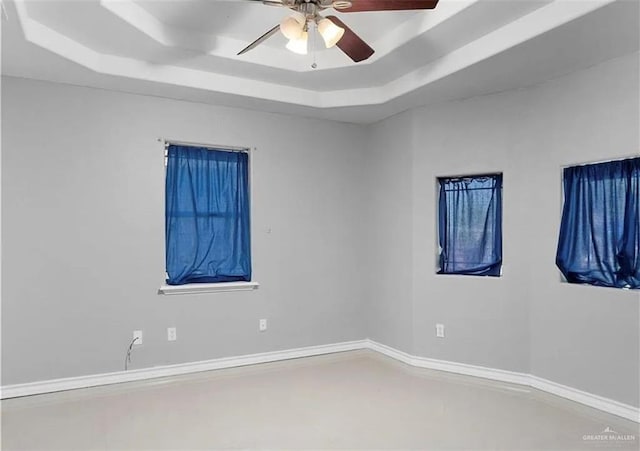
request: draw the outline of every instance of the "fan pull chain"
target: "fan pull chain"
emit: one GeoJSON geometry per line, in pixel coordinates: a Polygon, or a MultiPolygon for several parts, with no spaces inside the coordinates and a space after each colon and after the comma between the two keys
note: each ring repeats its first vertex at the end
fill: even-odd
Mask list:
{"type": "Polygon", "coordinates": [[[318,31],[317,30],[317,25],[314,23],[312,26],[314,29],[312,41],[312,47],[313,61],[311,65],[311,68],[315,69],[317,68],[316,57],[316,49],[317,45],[316,44],[318,31]]]}

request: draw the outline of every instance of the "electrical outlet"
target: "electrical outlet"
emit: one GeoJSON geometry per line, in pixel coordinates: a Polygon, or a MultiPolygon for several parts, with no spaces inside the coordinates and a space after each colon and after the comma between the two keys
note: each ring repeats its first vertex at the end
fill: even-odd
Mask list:
{"type": "Polygon", "coordinates": [[[174,327],[169,327],[167,330],[167,337],[168,341],[176,341],[177,339],[177,335],[176,328],[174,327]]]}
{"type": "Polygon", "coordinates": [[[135,340],[134,345],[141,345],[143,342],[143,332],[140,330],[135,330],[137,331],[133,331],[133,339],[136,339],[137,337],[137,340],[135,340]]]}
{"type": "Polygon", "coordinates": [[[445,328],[444,324],[436,324],[436,337],[440,338],[444,338],[445,336],[445,328]]]}
{"type": "Polygon", "coordinates": [[[267,330],[267,319],[260,319],[259,322],[259,331],[262,332],[263,332],[267,330]]]}

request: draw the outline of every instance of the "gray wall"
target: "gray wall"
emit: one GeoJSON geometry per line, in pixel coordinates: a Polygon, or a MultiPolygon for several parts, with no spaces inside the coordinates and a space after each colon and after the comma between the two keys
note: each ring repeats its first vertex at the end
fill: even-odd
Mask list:
{"type": "Polygon", "coordinates": [[[382,248],[386,255],[373,260],[375,272],[389,276],[369,279],[369,335],[416,355],[529,373],[557,382],[637,406],[639,405],[639,292],[564,284],[554,264],[561,209],[561,169],[563,165],[636,155],[640,148],[638,98],[638,54],[608,62],[535,87],[414,110],[372,126],[368,146],[375,161],[369,162],[380,176],[372,183],[370,197],[380,209],[371,225],[369,248],[382,248]],[[480,173],[501,170],[504,174],[504,277],[436,276],[436,176],[480,173]],[[445,323],[446,339],[435,338],[435,323],[445,323]],[[409,330],[413,332],[413,342],[406,339],[409,330]],[[399,244],[392,252],[385,246],[399,244]]]}
{"type": "Polygon", "coordinates": [[[3,237],[2,337],[2,385],[119,370],[133,329],[144,329],[146,343],[134,351],[134,368],[372,337],[385,344],[422,356],[524,372],[638,406],[639,293],[564,284],[553,264],[561,209],[561,169],[563,165],[632,155],[640,149],[638,103],[638,55],[632,55],[528,89],[413,110],[368,127],[363,127],[8,78],[3,80],[2,189],[3,237]],[[163,161],[158,136],[200,141],[255,146],[253,211],[254,273],[261,286],[257,292],[163,297],[155,294],[163,279],[163,161]],[[436,276],[436,176],[504,171],[504,277],[498,278],[436,276]],[[257,319],[265,317],[271,322],[267,333],[257,333],[257,319]],[[166,342],[167,326],[178,327],[178,342],[166,342]],[[445,323],[447,338],[435,339],[435,323],[445,323]]]}
{"type": "Polygon", "coordinates": [[[413,349],[412,322],[412,223],[412,185],[411,181],[412,153],[412,130],[409,113],[402,113],[371,127],[367,136],[367,157],[365,161],[367,193],[365,218],[367,225],[365,232],[367,243],[363,263],[367,269],[365,273],[366,308],[368,336],[376,341],[410,353],[413,349]]]}
{"type": "Polygon", "coordinates": [[[134,351],[132,368],[136,368],[360,339],[365,336],[360,257],[363,240],[361,236],[362,175],[364,128],[357,126],[46,83],[4,77],[2,103],[2,183],[3,257],[2,316],[2,385],[122,370],[124,355],[134,329],[143,329],[145,342],[134,351]],[[164,157],[158,137],[258,147],[252,156],[254,276],[261,285],[258,291],[159,297],[156,293],[164,278],[164,157]],[[166,327],[177,326],[178,341],[166,342],[166,327]],[[268,332],[258,333],[258,318],[269,318],[268,332]]]}

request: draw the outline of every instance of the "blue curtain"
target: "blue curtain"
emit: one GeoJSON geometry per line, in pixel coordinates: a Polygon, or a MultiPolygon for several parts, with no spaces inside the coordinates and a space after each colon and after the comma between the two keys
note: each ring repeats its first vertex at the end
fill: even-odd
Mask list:
{"type": "Polygon", "coordinates": [[[502,261],[502,174],[458,178],[439,178],[440,189],[439,196],[439,218],[440,274],[460,274],[490,276],[500,276],[502,261]]]}
{"type": "Polygon", "coordinates": [[[568,282],[590,284],[599,286],[640,288],[640,157],[625,160],[565,168],[564,173],[564,205],[556,259],[556,263],[568,282]]]}
{"type": "Polygon", "coordinates": [[[248,179],[248,155],[243,152],[234,152],[193,147],[169,145],[166,178],[166,271],[168,275],[167,283],[173,285],[192,283],[207,283],[251,280],[250,235],[248,179]]]}

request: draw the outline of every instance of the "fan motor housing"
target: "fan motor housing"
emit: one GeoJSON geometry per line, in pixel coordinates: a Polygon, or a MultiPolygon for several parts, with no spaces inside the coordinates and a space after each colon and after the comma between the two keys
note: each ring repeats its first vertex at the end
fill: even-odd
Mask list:
{"type": "Polygon", "coordinates": [[[337,10],[344,9],[352,7],[352,2],[347,0],[290,0],[282,2],[287,6],[292,9],[299,11],[307,15],[306,9],[312,5],[316,7],[316,12],[319,11],[330,8],[333,8],[337,10]]]}

